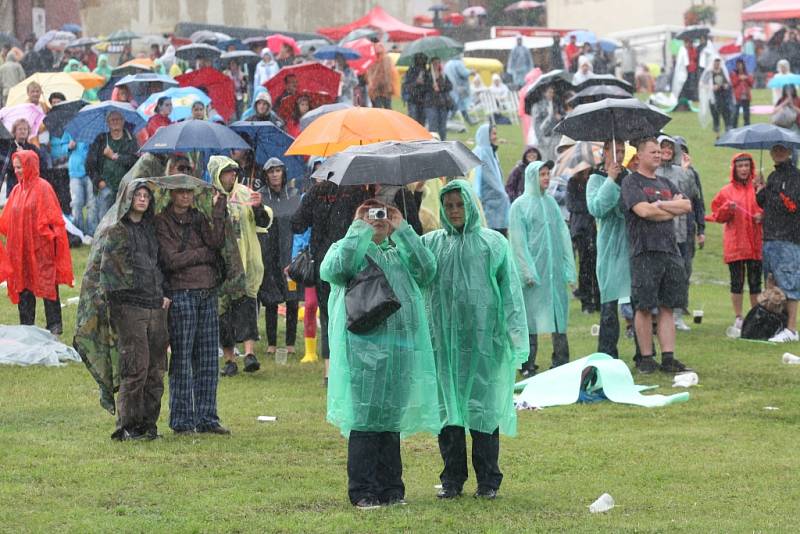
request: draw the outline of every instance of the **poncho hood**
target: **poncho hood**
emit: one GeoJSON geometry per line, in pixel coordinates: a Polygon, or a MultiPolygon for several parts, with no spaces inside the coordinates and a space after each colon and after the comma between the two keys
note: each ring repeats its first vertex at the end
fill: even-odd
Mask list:
{"type": "Polygon", "coordinates": [[[470,184],[466,180],[458,179],[450,182],[441,189],[440,196],[440,219],[443,227],[447,234],[451,235],[461,233],[465,234],[474,232],[485,226],[485,222],[478,207],[478,200],[470,184]],[[465,217],[464,225],[461,231],[455,228],[448,219],[444,205],[444,197],[448,192],[459,191],[462,197],[464,203],[465,217]]]}
{"type": "Polygon", "coordinates": [[[13,159],[17,159],[21,162],[23,169],[23,175],[17,177],[19,182],[22,186],[24,188],[28,187],[34,180],[40,177],[40,167],[39,158],[35,151],[27,150],[22,150],[14,153],[13,159]]]}
{"type": "Polygon", "coordinates": [[[524,195],[529,195],[538,198],[542,198],[546,194],[542,192],[539,182],[539,174],[540,170],[546,163],[542,161],[536,161],[529,164],[525,170],[525,182],[524,195]]]}
{"type": "Polygon", "coordinates": [[[742,152],[744,153],[738,153],[733,156],[731,160],[729,180],[733,184],[739,184],[743,183],[736,179],[736,171],[735,169],[737,160],[746,159],[750,160],[750,174],[745,183],[747,184],[751,184],[755,178],[755,162],[751,154],[742,152]]]}

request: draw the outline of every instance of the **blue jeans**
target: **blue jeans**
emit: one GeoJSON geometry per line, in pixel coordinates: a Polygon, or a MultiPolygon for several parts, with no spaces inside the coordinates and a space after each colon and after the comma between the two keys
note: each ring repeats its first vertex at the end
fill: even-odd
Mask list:
{"type": "Polygon", "coordinates": [[[92,203],[90,211],[95,230],[98,227],[105,214],[113,204],[115,200],[115,196],[109,187],[107,185],[106,187],[98,191],[93,204],[92,203]]]}
{"type": "Polygon", "coordinates": [[[90,179],[84,176],[76,178],[70,177],[71,213],[74,224],[85,234],[93,236],[96,224],[92,216],[92,206],[94,202],[94,198],[93,187],[90,179]],[[86,208],[86,212],[84,215],[84,208],[86,208]]]}
{"type": "Polygon", "coordinates": [[[413,119],[423,126],[425,126],[425,112],[422,105],[418,105],[411,102],[407,102],[408,111],[408,115],[413,119]]]}
{"type": "Polygon", "coordinates": [[[448,112],[446,108],[432,107],[426,107],[424,110],[427,124],[427,128],[429,131],[438,133],[441,141],[445,141],[447,132],[447,120],[448,112]]]}

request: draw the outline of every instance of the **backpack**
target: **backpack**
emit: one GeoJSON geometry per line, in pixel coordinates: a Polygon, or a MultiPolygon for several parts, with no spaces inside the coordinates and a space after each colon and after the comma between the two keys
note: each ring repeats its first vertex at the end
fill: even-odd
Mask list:
{"type": "Polygon", "coordinates": [[[760,304],[750,310],[744,319],[741,330],[741,338],[746,339],[763,340],[767,340],[786,327],[788,319],[785,313],[779,314],[773,313],[760,304]]]}

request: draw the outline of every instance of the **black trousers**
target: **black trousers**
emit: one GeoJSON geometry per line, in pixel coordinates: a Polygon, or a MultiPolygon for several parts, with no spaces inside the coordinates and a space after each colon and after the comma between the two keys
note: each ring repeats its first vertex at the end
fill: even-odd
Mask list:
{"type": "Polygon", "coordinates": [[[618,343],[620,335],[620,325],[618,313],[618,301],[616,300],[601,304],[600,321],[600,326],[598,342],[598,352],[607,354],[615,358],[619,358],[618,347],[618,343]]]}
{"type": "Polygon", "coordinates": [[[588,235],[579,235],[572,238],[573,244],[578,255],[579,263],[578,286],[577,294],[580,299],[584,309],[590,308],[594,310],[600,307],[600,300],[599,285],[596,276],[596,237],[588,235]]]}
{"type": "Polygon", "coordinates": [[[362,499],[377,499],[383,503],[404,498],[405,492],[405,487],[402,480],[402,462],[400,450],[400,434],[396,432],[365,432],[352,430],[349,437],[347,470],[348,474],[348,492],[351,503],[355,504],[362,499]]]}
{"type": "Polygon", "coordinates": [[[48,170],[48,180],[57,196],[62,212],[66,214],[71,214],[71,203],[70,180],[67,168],[58,168],[48,170]]]}
{"type": "MultiPolygon", "coordinates": [[[[554,333],[551,334],[553,346],[552,360],[551,369],[569,362],[569,347],[566,333],[554,333]]],[[[538,334],[533,334],[529,336],[529,343],[530,351],[528,361],[523,365],[523,369],[527,369],[533,372],[539,367],[535,365],[536,358],[538,351],[538,334]]]]}
{"type": "Polygon", "coordinates": [[[320,316],[320,341],[321,345],[320,350],[323,359],[330,359],[330,350],[328,332],[328,301],[331,289],[329,284],[319,279],[318,276],[316,286],[319,312],[320,316]]]}
{"type": "MultiPolygon", "coordinates": [[[[464,427],[456,426],[444,426],[438,436],[439,449],[444,463],[444,468],[440,475],[440,479],[444,488],[453,489],[460,492],[468,476],[466,452],[466,437],[464,427]]],[[[472,462],[475,473],[479,490],[499,489],[503,476],[498,464],[500,442],[498,428],[492,434],[469,430],[472,437],[472,462]]]]}
{"type": "MultiPolygon", "coordinates": [[[[63,333],[63,329],[61,309],[61,305],[58,290],[56,286],[56,300],[43,299],[46,319],[46,329],[57,336],[63,333]]],[[[20,325],[34,325],[36,316],[36,299],[33,293],[27,289],[20,292],[18,308],[20,321],[20,325]]]]}
{"type": "MultiPolygon", "coordinates": [[[[295,344],[298,318],[298,301],[286,301],[286,324],[285,341],[287,346],[292,346],[295,344]]],[[[273,346],[277,345],[278,304],[265,306],[265,322],[268,345],[273,346]]]]}
{"type": "Polygon", "coordinates": [[[391,109],[391,97],[377,97],[372,100],[372,108],[378,108],[391,109]]]}

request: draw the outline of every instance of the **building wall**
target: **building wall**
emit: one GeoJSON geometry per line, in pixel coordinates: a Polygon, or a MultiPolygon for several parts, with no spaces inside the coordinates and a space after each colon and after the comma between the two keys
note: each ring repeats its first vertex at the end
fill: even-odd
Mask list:
{"type": "Polygon", "coordinates": [[[407,1],[403,0],[268,0],[80,0],[80,11],[86,31],[91,35],[104,34],[123,28],[145,33],[164,33],[172,31],[177,22],[192,22],[294,31],[312,32],[321,27],[341,25],[361,17],[378,4],[393,16],[410,24],[415,13],[425,12],[433,2],[426,0],[407,1]]]}
{"type": "MultiPolygon", "coordinates": [[[[570,27],[588,29],[600,35],[642,27],[662,25],[683,25],[683,13],[693,4],[690,0],[555,0],[548,2],[548,25],[552,27],[566,28],[570,27]]],[[[743,0],[706,0],[706,3],[713,2],[717,7],[717,28],[727,30],[737,30],[741,28],[741,11],[743,7],[743,0]]]]}
{"type": "Polygon", "coordinates": [[[81,20],[78,8],[79,0],[17,0],[14,16],[14,31],[17,37],[22,41],[32,33],[32,18],[31,7],[41,7],[45,9],[46,15],[46,26],[47,30],[58,29],[64,24],[69,23],[75,23],[80,24],[81,20]]]}

